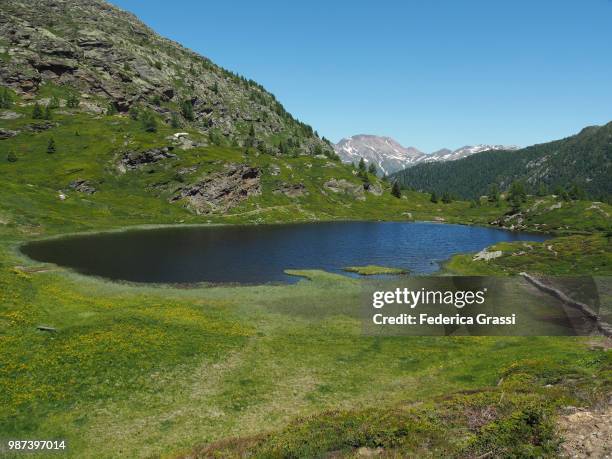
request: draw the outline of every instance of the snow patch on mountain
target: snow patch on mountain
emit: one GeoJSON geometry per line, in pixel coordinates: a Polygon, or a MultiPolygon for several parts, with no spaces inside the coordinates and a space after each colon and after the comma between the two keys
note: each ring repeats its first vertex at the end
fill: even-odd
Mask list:
{"type": "Polygon", "coordinates": [[[518,150],[518,146],[510,146],[481,144],[470,146],[465,146],[455,150],[443,149],[429,154],[421,151],[414,147],[404,147],[395,140],[389,137],[362,134],[342,139],[333,147],[343,162],[357,164],[362,157],[367,164],[374,163],[381,174],[389,174],[425,162],[451,161],[464,158],[470,155],[490,150],[518,150]]]}

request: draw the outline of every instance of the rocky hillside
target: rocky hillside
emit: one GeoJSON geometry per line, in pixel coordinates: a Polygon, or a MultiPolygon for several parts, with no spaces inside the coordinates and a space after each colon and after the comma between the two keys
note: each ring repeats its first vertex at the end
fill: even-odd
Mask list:
{"type": "Polygon", "coordinates": [[[558,194],[571,191],[589,197],[601,200],[609,200],[612,194],[612,122],[602,126],[593,126],[585,128],[578,134],[559,140],[532,146],[515,151],[490,151],[479,153],[457,161],[429,164],[421,164],[397,173],[396,176],[402,185],[419,190],[441,193],[447,192],[463,198],[476,198],[489,192],[490,186],[495,185],[502,191],[507,190],[514,181],[523,181],[527,192],[545,194],[553,192],[558,194]]]}
{"type": "Polygon", "coordinates": [[[518,148],[514,146],[492,145],[481,144],[473,146],[465,146],[455,150],[442,149],[430,154],[421,151],[414,147],[405,147],[395,140],[389,137],[362,134],[342,139],[333,147],[343,162],[357,164],[362,157],[366,163],[374,163],[381,174],[390,174],[423,163],[450,161],[460,159],[481,152],[491,150],[514,150],[518,148]]]}
{"type": "Polygon", "coordinates": [[[110,111],[127,112],[134,107],[152,110],[169,124],[193,127],[209,135],[213,143],[240,146],[249,144],[272,152],[304,154],[331,153],[331,145],[320,139],[311,127],[294,119],[273,96],[260,85],[221,68],[206,58],[158,35],[134,16],[101,0],[3,0],[0,12],[0,83],[27,97],[36,95],[40,88],[50,83],[60,85],[75,91],[81,99],[80,108],[94,113],[110,111]]]}

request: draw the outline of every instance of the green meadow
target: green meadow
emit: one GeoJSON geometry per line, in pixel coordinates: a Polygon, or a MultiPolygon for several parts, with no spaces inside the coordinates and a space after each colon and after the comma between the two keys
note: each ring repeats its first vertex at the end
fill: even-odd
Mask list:
{"type": "MultiPolygon", "coordinates": [[[[23,116],[0,121],[0,127],[21,132],[0,142],[0,439],[67,439],[69,457],[245,457],[297,457],[350,456],[371,452],[420,456],[457,456],[556,457],[560,440],[554,420],[563,406],[594,406],[610,393],[612,361],[601,338],[535,337],[364,337],[356,307],[364,280],[317,271],[293,273],[306,277],[294,285],[227,286],[145,286],[85,277],[56,266],[35,263],[19,253],[19,244],[34,239],[86,231],[116,230],[137,225],[244,223],[252,224],[343,219],[420,220],[486,225],[510,210],[505,201],[433,203],[427,194],[404,190],[400,199],[390,195],[390,185],[370,176],[384,190],[381,196],[366,192],[363,200],[325,188],[330,178],[360,184],[352,168],[322,157],[280,157],[220,144],[173,151],[177,157],[120,174],[116,166],[122,151],[166,146],[174,130],[160,122],[156,133],[145,132],[140,122],[123,115],[97,115],[66,108],[54,110],[51,128],[38,132],[27,127],[44,123],[31,119],[32,102],[23,100],[9,110],[23,116]],[[176,171],[196,166],[198,176],[221,170],[228,161],[262,168],[262,193],[225,212],[197,216],[181,203],[168,202],[183,180],[176,171]],[[281,184],[303,184],[308,193],[294,198],[274,192],[281,184]],[[77,178],[90,181],[98,191],[92,195],[75,192],[67,185],[77,178]],[[50,138],[54,138],[56,152],[47,153],[50,138]],[[10,151],[15,153],[17,162],[6,161],[10,151]]],[[[551,197],[530,197],[525,205],[528,228],[560,235],[544,243],[505,243],[488,250],[500,250],[503,256],[486,262],[461,254],[447,262],[446,273],[507,275],[521,272],[611,275],[610,206],[583,201],[563,202],[551,197]]],[[[381,271],[382,267],[354,267],[365,274],[381,271]]],[[[49,86],[40,95],[66,97],[49,86]]],[[[182,129],[203,143],[199,132],[182,129]]]]}

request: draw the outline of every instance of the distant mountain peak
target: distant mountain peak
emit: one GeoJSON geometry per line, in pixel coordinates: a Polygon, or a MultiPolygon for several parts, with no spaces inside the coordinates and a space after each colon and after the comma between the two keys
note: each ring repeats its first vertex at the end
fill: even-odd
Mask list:
{"type": "Polygon", "coordinates": [[[359,134],[341,140],[334,146],[335,152],[339,155],[343,162],[352,163],[358,163],[362,157],[366,163],[374,163],[382,174],[389,174],[407,167],[419,161],[417,159],[427,155],[414,147],[405,147],[391,137],[379,136],[367,134],[359,134]]]}
{"type": "Polygon", "coordinates": [[[517,150],[517,146],[511,146],[480,144],[471,146],[467,145],[456,150],[444,148],[430,154],[425,153],[414,147],[405,147],[391,137],[368,134],[358,134],[341,140],[333,147],[343,162],[352,163],[358,163],[362,157],[366,163],[374,163],[382,174],[390,174],[423,162],[435,162],[450,161],[463,158],[479,152],[490,150],[517,150]]]}

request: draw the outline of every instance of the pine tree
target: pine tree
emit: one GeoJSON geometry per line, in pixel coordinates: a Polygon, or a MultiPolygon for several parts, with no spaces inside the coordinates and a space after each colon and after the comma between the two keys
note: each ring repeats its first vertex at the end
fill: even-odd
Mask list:
{"type": "Polygon", "coordinates": [[[452,198],[449,192],[444,192],[442,196],[442,202],[446,204],[448,204],[452,202],[452,198]]]}
{"type": "Polygon", "coordinates": [[[491,203],[498,203],[499,201],[499,188],[496,184],[492,184],[490,187],[488,197],[488,201],[491,203]]]}
{"type": "Polygon", "coordinates": [[[42,119],[44,115],[41,107],[38,102],[36,102],[33,107],[32,114],[32,118],[35,119],[42,119]]]}
{"type": "Polygon", "coordinates": [[[508,201],[514,211],[518,210],[522,203],[526,202],[526,192],[523,183],[519,181],[512,182],[512,184],[508,193],[508,201]]]}
{"type": "Polygon", "coordinates": [[[134,105],[132,105],[129,110],[129,115],[132,120],[137,120],[139,117],[139,112],[138,107],[137,107],[134,105]]]}
{"type": "Polygon", "coordinates": [[[575,183],[573,183],[568,192],[568,194],[571,200],[583,200],[587,197],[584,191],[580,186],[575,183]]]}
{"type": "Polygon", "coordinates": [[[3,87],[0,93],[0,108],[9,108],[12,106],[13,100],[12,102],[12,97],[8,89],[3,87]]]}
{"type": "Polygon", "coordinates": [[[542,183],[541,183],[538,188],[537,195],[541,197],[546,196],[547,192],[546,186],[542,183]]]}
{"type": "Polygon", "coordinates": [[[376,175],[377,171],[376,165],[372,162],[369,166],[368,168],[368,172],[373,175],[376,175]]]}
{"type": "Polygon", "coordinates": [[[289,151],[288,150],[287,146],[285,142],[281,140],[279,143],[279,151],[281,155],[285,154],[289,151]]]}
{"type": "Polygon", "coordinates": [[[394,197],[399,198],[401,197],[401,190],[399,182],[397,180],[395,181],[394,181],[392,186],[391,193],[394,197]]]}
{"type": "Polygon", "coordinates": [[[438,198],[436,193],[435,191],[431,193],[430,201],[433,203],[438,203],[438,198]]]}
{"type": "Polygon", "coordinates": [[[118,111],[117,107],[115,103],[111,101],[108,105],[107,108],[106,114],[110,116],[118,113],[118,111]]]}
{"type": "Polygon", "coordinates": [[[358,165],[358,169],[360,172],[364,172],[366,171],[366,167],[365,162],[363,157],[361,157],[358,165]]]}
{"type": "Polygon", "coordinates": [[[13,163],[17,161],[17,157],[14,151],[10,150],[8,153],[7,157],[7,161],[13,163]]]}
{"type": "Polygon", "coordinates": [[[188,100],[183,101],[182,106],[181,104],[181,109],[183,117],[189,121],[194,121],[195,117],[194,114],[193,105],[192,101],[188,99],[188,100]]]}
{"type": "Polygon", "coordinates": [[[54,154],[56,151],[56,147],[55,142],[53,138],[50,138],[48,142],[47,149],[47,153],[50,154],[54,154]]]}
{"type": "Polygon", "coordinates": [[[180,122],[179,118],[176,113],[173,112],[171,115],[171,119],[170,123],[172,128],[176,129],[180,127],[180,122]]]}
{"type": "Polygon", "coordinates": [[[44,117],[45,120],[49,120],[52,119],[52,110],[50,105],[47,105],[45,108],[43,117],[44,117]]]}

